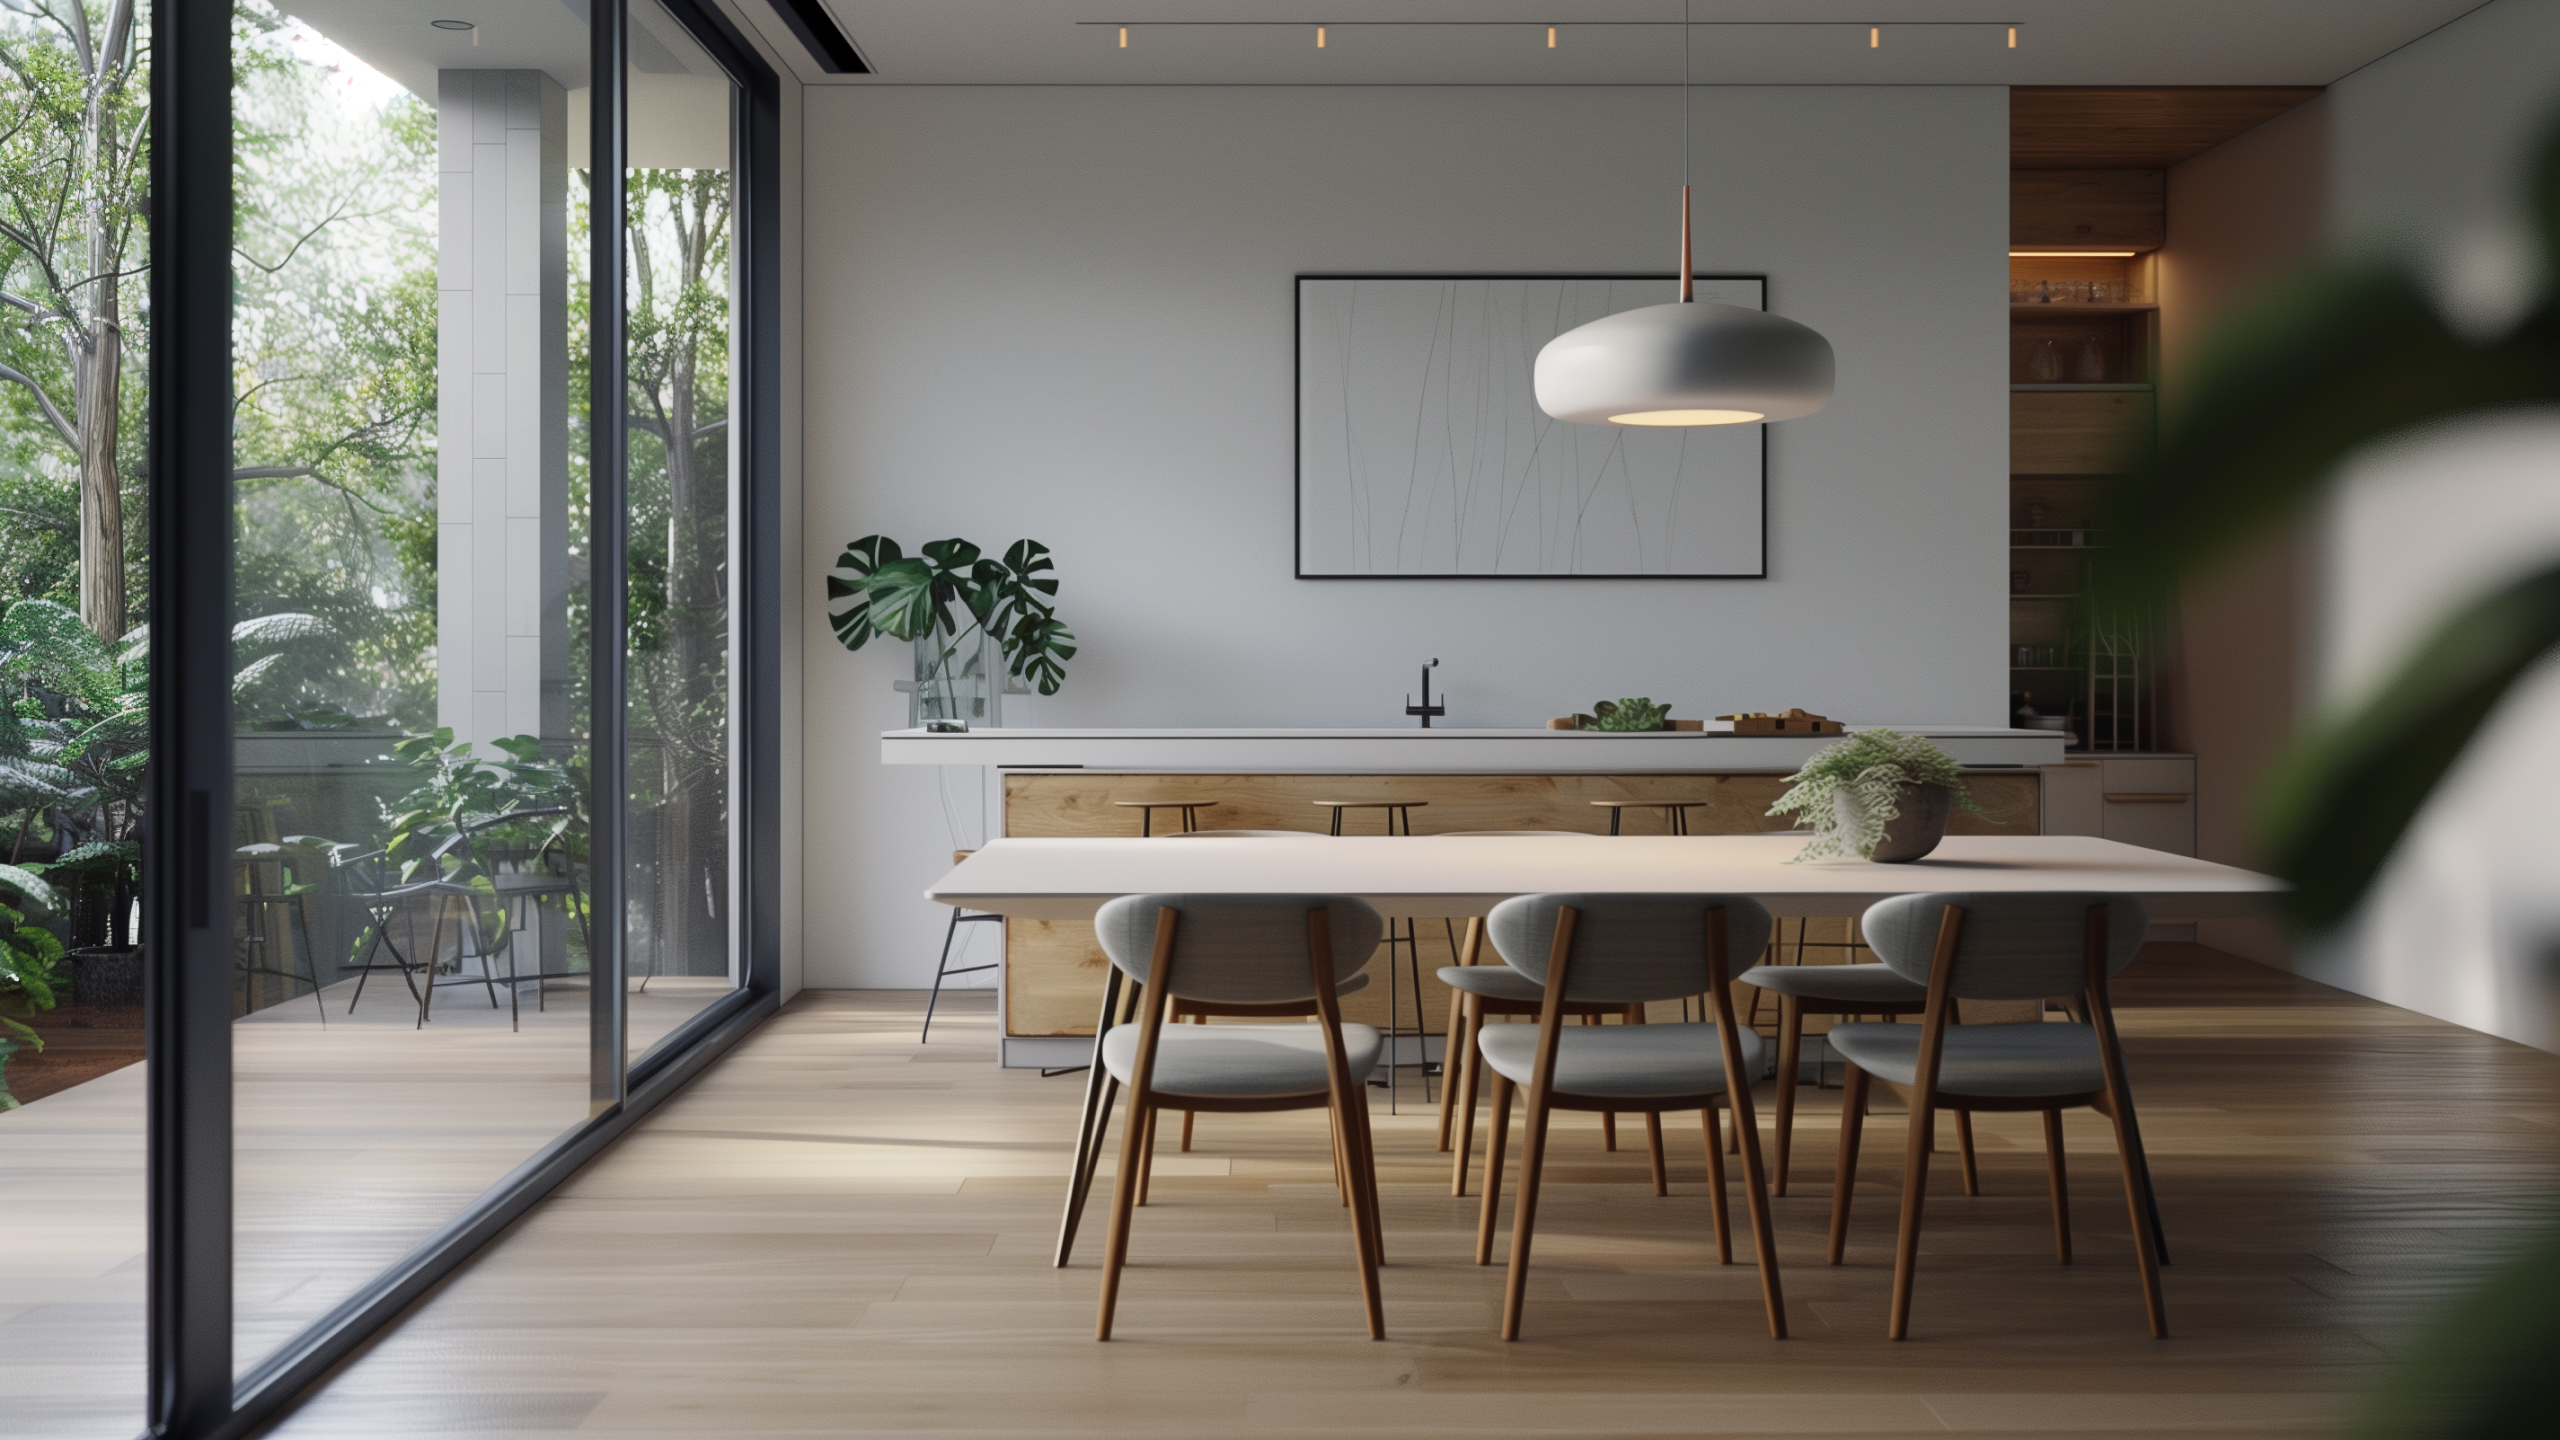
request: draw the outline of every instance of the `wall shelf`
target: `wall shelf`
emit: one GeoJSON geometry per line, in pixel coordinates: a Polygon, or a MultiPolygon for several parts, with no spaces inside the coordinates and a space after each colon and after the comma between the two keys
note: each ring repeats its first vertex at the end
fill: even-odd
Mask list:
{"type": "Polygon", "coordinates": [[[2159,306],[2153,303],[2130,302],[2011,302],[2010,307],[2013,319],[2041,315],[2064,317],[2094,315],[2120,316],[2157,313],[2159,306]]]}

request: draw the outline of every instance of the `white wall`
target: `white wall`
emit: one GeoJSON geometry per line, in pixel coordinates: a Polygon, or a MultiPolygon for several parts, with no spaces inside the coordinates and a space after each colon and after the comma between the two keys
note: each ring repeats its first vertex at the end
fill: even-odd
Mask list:
{"type": "MultiPolygon", "coordinates": [[[[2337,82],[2317,105],[2323,143],[2307,152],[2291,138],[2253,132],[2180,169],[2196,182],[2171,194],[2174,249],[2181,205],[2222,204],[2226,260],[2265,243],[2245,230],[2256,219],[2291,229],[2298,216],[2267,217],[2270,196],[2318,208],[2317,230],[2334,245],[2411,256],[2455,322],[2485,336],[2529,305],[2538,283],[2516,197],[2528,153],[2560,110],[2560,2],[2499,0],[2337,82]]],[[[2560,809],[2560,761],[2544,740],[2560,722],[2560,673],[2545,671],[2525,687],[2471,751],[2390,865],[2360,918],[2341,938],[2296,950],[2290,967],[2324,981],[2508,1038],[2559,1049],[2549,966],[2560,918],[2551,883],[2555,846],[2549,817],[2560,809]]],[[[2352,703],[2455,605],[2560,553],[2560,410],[2543,410],[2457,426],[2359,458],[2312,540],[2306,698],[2312,708],[2352,703]]]]}
{"type": "MultiPolygon", "coordinates": [[[[2252,839],[2252,809],[2260,776],[2301,719],[2310,683],[2308,540],[2292,530],[2231,558],[2184,589],[2169,699],[2175,743],[2197,759],[2196,852],[2202,859],[2253,868],[2261,864],[2252,839]]],[[[2323,95],[2169,171],[2167,190],[2168,239],[2158,256],[2164,402],[2173,418],[2192,359],[2226,309],[2326,243],[2330,105],[2323,95]]],[[[2196,936],[2203,943],[2271,965],[2290,962],[2286,927],[2268,916],[2201,922],[2196,936]]]]}
{"type": "Polygon", "coordinates": [[[839,88],[807,92],[807,758],[810,984],[921,985],[929,974],[945,914],[918,898],[956,845],[979,841],[981,775],[882,767],[875,735],[904,722],[902,646],[844,654],[825,626],[818,580],[845,541],[879,531],[912,546],[956,533],[993,548],[1030,535],[1056,549],[1062,614],[1084,646],[1039,724],[1395,724],[1420,662],[1440,656],[1451,726],[1534,725],[1605,696],[1648,693],[1688,715],[1798,705],[1854,719],[1997,723],[2005,708],[2006,94],[1985,88],[1700,89],[1696,117],[1701,269],[1767,272],[1772,306],[1828,334],[1840,354],[1839,394],[1828,411],[1772,433],[1767,581],[1303,582],[1291,578],[1293,275],[1329,271],[1544,273],[1668,269],[1675,260],[1679,93],[1656,89],[839,88]]]}

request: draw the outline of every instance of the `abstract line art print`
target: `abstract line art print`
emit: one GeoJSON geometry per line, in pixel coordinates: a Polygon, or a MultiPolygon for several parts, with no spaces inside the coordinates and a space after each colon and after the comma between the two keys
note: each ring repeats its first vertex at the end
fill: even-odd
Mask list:
{"type": "MultiPolygon", "coordinates": [[[[1764,576],[1764,424],[1662,429],[1555,421],[1536,406],[1531,379],[1536,355],[1550,338],[1601,316],[1677,298],[1671,277],[1300,276],[1297,283],[1297,573],[1300,578],[1757,577],[1764,576]]],[[[1764,277],[1698,277],[1698,299],[1765,309],[1764,277]]]]}

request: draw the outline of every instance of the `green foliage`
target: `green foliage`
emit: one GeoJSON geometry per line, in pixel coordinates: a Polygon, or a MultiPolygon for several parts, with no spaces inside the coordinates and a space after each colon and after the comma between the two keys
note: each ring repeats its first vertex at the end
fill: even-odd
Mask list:
{"type": "MultiPolygon", "coordinates": [[[[2353,452],[2427,426],[2525,403],[2560,401],[2560,290],[2547,284],[2541,302],[2505,333],[2473,340],[2447,326],[2408,267],[2395,262],[2321,260],[2236,314],[2213,341],[2165,427],[2154,464],[2112,487],[2107,503],[2116,547],[2099,579],[2118,597],[2157,604],[2185,575],[2210,566],[2314,504],[2353,452]]],[[[2358,704],[2320,722],[2281,762],[2260,799],[2259,832],[2268,867],[2295,886],[2287,902],[2296,921],[2315,930],[2341,923],[2370,885],[2429,795],[2518,677],[2560,645],[2560,574],[2545,571],[2460,610],[2412,648],[2398,669],[2358,704]]],[[[2560,130],[2537,152],[2527,197],[2547,274],[2560,275],[2560,130]]]]}
{"type": "Polygon", "coordinates": [[[1055,618],[1053,600],[1058,588],[1048,548],[1035,540],[1017,540],[1001,561],[986,559],[975,545],[957,538],[927,543],[919,556],[907,557],[893,539],[873,534],[848,544],[827,580],[828,611],[839,641],[856,652],[877,634],[905,642],[931,636],[943,640],[940,664],[947,665],[969,635],[982,631],[999,641],[1009,675],[1031,681],[1042,695],[1055,695],[1062,685],[1064,664],[1076,654],[1073,634],[1055,618]]]}
{"type": "MultiPolygon", "coordinates": [[[[60,940],[48,928],[30,922],[25,910],[33,905],[59,910],[60,898],[45,880],[15,865],[0,865],[0,932],[0,1030],[43,1049],[42,1037],[19,1017],[55,1008],[63,981],[59,968],[65,952],[60,940]]],[[[16,1107],[18,1102],[6,1092],[5,1080],[0,1080],[0,1110],[16,1107]]]]}
{"type": "Polygon", "coordinates": [[[1861,730],[1819,750],[1790,779],[1790,785],[1767,814],[1794,814],[1800,827],[1810,827],[1814,835],[1794,861],[1831,857],[1864,859],[1872,854],[1890,822],[1898,816],[1898,789],[1904,785],[1930,785],[1950,790],[1957,807],[1977,815],[1986,815],[1968,794],[1958,762],[1925,738],[1879,728],[1861,730]],[[1853,798],[1851,824],[1844,830],[1833,799],[1844,792],[1853,798]]]}
{"type": "MultiPolygon", "coordinates": [[[[2154,465],[2114,486],[2109,502],[2118,548],[2101,580],[2123,597],[2158,602],[2185,578],[2314,506],[2355,450],[2432,426],[2517,405],[2560,402],[2560,126],[2538,150],[2525,201],[2538,231],[2545,277],[2540,302],[2502,335],[2467,338],[2441,320],[2416,278],[2402,264],[2327,260],[2309,267],[2225,326],[2165,428],[2154,465]]],[[[2353,912],[2438,784],[2521,677],[2560,649],[2560,564],[2481,596],[2440,623],[2359,703],[2314,723],[2279,762],[2261,798],[2259,824],[2268,867],[2292,884],[2291,915],[2305,929],[2333,928],[2353,912]]],[[[2560,1233],[2545,1238],[2428,1328],[2355,1432],[2366,1440],[2489,1440],[2549,1432],[2560,1392],[2547,1357],[2560,1309],[2560,1233]]]]}
{"type": "MultiPolygon", "coordinates": [[[[448,726],[395,743],[392,762],[416,773],[417,781],[408,792],[382,806],[383,858],[392,880],[401,884],[443,879],[478,891],[483,934],[496,934],[506,922],[496,900],[494,878],[484,870],[475,848],[453,844],[463,827],[527,810],[557,809],[563,812],[480,829],[481,844],[538,849],[558,843],[575,859],[584,855],[587,832],[583,810],[588,774],[582,749],[566,760],[548,756],[539,738],[521,735],[491,742],[507,759],[488,761],[471,742],[458,741],[448,726]]],[[[295,845],[330,848],[321,837],[295,837],[295,845]]]]}
{"type": "Polygon", "coordinates": [[[1663,729],[1671,708],[1671,703],[1656,704],[1647,697],[1596,702],[1592,714],[1576,716],[1577,728],[1618,732],[1643,732],[1663,729]]]}

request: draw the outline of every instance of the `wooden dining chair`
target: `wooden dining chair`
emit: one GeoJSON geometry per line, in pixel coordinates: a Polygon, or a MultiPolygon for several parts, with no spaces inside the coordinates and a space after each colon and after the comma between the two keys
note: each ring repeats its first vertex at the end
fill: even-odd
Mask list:
{"type": "Polygon", "coordinates": [[[1368,964],[1385,930],[1379,913],[1355,897],[1314,895],[1146,894],[1112,899],[1095,914],[1095,932],[1114,968],[1145,987],[1135,1022],[1112,1028],[1097,1045],[1097,1060],[1129,1093],[1096,1325],[1096,1340],[1110,1339],[1143,1168],[1149,1120],[1163,1108],[1244,1112],[1326,1109],[1331,1115],[1336,1172],[1352,1213],[1353,1238],[1370,1338],[1385,1338],[1378,1272],[1383,1245],[1363,1077],[1377,1063],[1382,1041],[1376,1028],[1342,1022],[1337,1004],[1338,955],[1354,973],[1368,964]],[[1227,1005],[1314,1004],[1316,1024],[1187,1026],[1170,1023],[1173,1004],[1186,1000],[1227,1005]]]}
{"type": "MultiPolygon", "coordinates": [[[[1534,1019],[1543,1013],[1544,986],[1500,961],[1481,963],[1485,920],[1471,916],[1466,923],[1459,965],[1439,968],[1437,978],[1453,992],[1455,1019],[1443,1041],[1448,1071],[1442,1095],[1440,1149],[1453,1153],[1450,1194],[1457,1198],[1465,1195],[1483,1071],[1475,1039],[1487,1016],[1534,1019]]],[[[1568,1002],[1564,1011],[1589,1026],[1614,1016],[1628,1023],[1643,1023],[1643,1006],[1568,1002]]],[[[1667,1171],[1658,1112],[1646,1112],[1645,1121],[1651,1170],[1657,1195],[1667,1195],[1667,1171]]],[[[1604,1114],[1604,1149],[1615,1151],[1615,1113],[1604,1114]]]]}
{"type": "Polygon", "coordinates": [[[2060,1111],[2085,1106],[2108,1116],[2115,1131],[2150,1334],[2167,1336],[2149,1187],[2141,1163],[2137,1122],[2109,997],[2109,980],[2133,960],[2149,926],[2141,899],[2120,894],[1983,892],[1904,895],[1883,901],[1865,912],[1867,942],[1896,975],[1927,987],[1921,1024],[1856,1023],[1833,1028],[1830,1042],[1848,1063],[1828,1250],[1829,1264],[1842,1263],[1867,1097],[1873,1080],[1907,1100],[1910,1116],[1888,1336],[1906,1339],[1926,1189],[1930,1133],[1937,1111],[2041,1111],[2058,1261],[2072,1261],[2060,1111]],[[1959,999],[2037,1000],[2077,992],[2085,1021],[1955,1025],[1954,1008],[1959,999]]]}
{"type": "MultiPolygon", "coordinates": [[[[1805,965],[1791,965],[1759,964],[1735,977],[1738,982],[1777,995],[1779,1012],[1773,1193],[1786,1195],[1791,1165],[1791,1144],[1805,1015],[1845,1017],[1918,1015],[1925,1009],[1927,989],[1879,963],[1805,965]]],[[[1979,1179],[1970,1112],[1956,1112],[1961,1175],[1967,1196],[1979,1195],[1979,1179]]],[[[1758,1009],[1756,994],[1750,1009],[1758,1009]]]]}
{"type": "Polygon", "coordinates": [[[1773,1339],[1787,1334],[1770,1211],[1750,1088],[1767,1052],[1761,1037],[1737,1023],[1729,984],[1731,954],[1759,954],[1770,930],[1769,912],[1749,897],[1708,894],[1599,894],[1530,895],[1503,901],[1485,924],[1505,962],[1543,987],[1538,1026],[1499,1025],[1480,1030],[1476,1046],[1493,1075],[1493,1113],[1477,1242],[1477,1264],[1489,1264],[1513,1090],[1526,1090],[1526,1114],[1501,1332],[1506,1342],[1518,1339],[1551,1112],[1555,1110],[1703,1111],[1719,1262],[1731,1263],[1721,1155],[1713,1120],[1715,1106],[1727,1106],[1743,1139],[1740,1154],[1767,1320],[1773,1339]],[[1590,1027],[1564,1025],[1568,1005],[1629,1005],[1706,994],[1710,1022],[1590,1027]]]}

